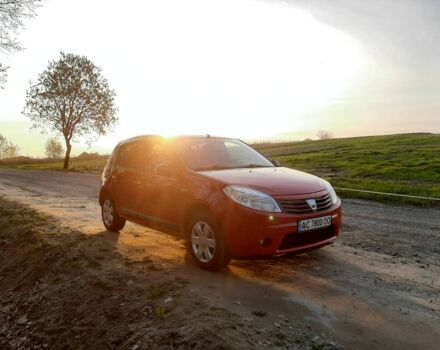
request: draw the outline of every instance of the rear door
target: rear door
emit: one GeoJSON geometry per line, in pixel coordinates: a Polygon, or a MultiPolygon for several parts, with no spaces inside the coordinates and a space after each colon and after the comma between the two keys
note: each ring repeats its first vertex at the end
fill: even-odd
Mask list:
{"type": "Polygon", "coordinates": [[[115,197],[116,204],[120,213],[124,216],[136,217],[139,205],[140,196],[139,192],[143,183],[143,169],[145,165],[143,154],[144,149],[141,141],[136,141],[121,145],[117,157],[115,164],[115,171],[113,175],[115,197]]]}

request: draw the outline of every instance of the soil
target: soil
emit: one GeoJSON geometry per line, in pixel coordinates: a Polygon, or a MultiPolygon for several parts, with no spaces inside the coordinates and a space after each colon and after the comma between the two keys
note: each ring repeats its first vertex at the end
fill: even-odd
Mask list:
{"type": "Polygon", "coordinates": [[[188,258],[183,242],[165,234],[130,223],[118,234],[111,234],[103,229],[97,195],[99,188],[99,176],[56,172],[1,170],[0,174],[0,195],[32,207],[45,215],[41,215],[10,202],[2,206],[0,240],[0,347],[21,348],[96,348],[241,348],[320,349],[338,348],[357,349],[437,349],[440,337],[440,210],[380,204],[361,200],[343,200],[344,220],[342,235],[334,245],[306,254],[263,260],[233,260],[229,268],[221,273],[212,273],[200,270],[188,258]]]}
{"type": "Polygon", "coordinates": [[[219,349],[272,348],[276,347],[298,349],[318,347],[324,349],[335,349],[335,344],[324,338],[313,338],[311,332],[283,319],[283,327],[271,329],[257,329],[254,323],[224,308],[218,306],[212,300],[195,292],[187,279],[182,277],[145,255],[140,259],[121,255],[114,247],[115,234],[107,233],[89,235],[60,226],[56,219],[46,216],[16,202],[0,199],[0,249],[2,253],[0,259],[0,349],[219,349]]]}

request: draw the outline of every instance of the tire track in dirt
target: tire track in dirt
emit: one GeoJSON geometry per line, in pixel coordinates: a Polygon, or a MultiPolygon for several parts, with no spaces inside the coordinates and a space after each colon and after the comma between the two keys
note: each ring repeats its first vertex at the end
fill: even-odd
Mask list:
{"type": "MultiPolygon", "coordinates": [[[[130,224],[119,234],[108,238],[120,254],[131,259],[141,259],[148,255],[164,268],[190,281],[190,291],[210,300],[214,304],[242,316],[244,322],[252,322],[257,329],[264,330],[291,327],[303,327],[329,336],[348,348],[371,349],[412,349],[416,348],[435,349],[440,339],[438,327],[440,323],[440,210],[393,206],[358,200],[344,200],[344,226],[342,235],[335,245],[300,256],[265,260],[234,261],[228,270],[215,274],[199,270],[188,261],[183,242],[153,230],[130,224]]],[[[94,175],[57,172],[2,170],[0,172],[0,194],[24,203],[56,217],[62,224],[89,234],[106,234],[101,223],[97,200],[100,178],[94,175]]]]}

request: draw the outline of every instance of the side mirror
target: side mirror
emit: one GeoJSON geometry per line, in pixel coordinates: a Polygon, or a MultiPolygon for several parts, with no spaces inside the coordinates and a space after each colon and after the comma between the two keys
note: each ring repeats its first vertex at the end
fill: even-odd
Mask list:
{"type": "Polygon", "coordinates": [[[177,173],[176,169],[174,165],[168,162],[158,164],[155,168],[155,175],[161,176],[174,178],[177,177],[177,173]]]}
{"type": "Polygon", "coordinates": [[[271,160],[272,164],[276,167],[280,167],[281,165],[279,161],[277,160],[271,160]]]}

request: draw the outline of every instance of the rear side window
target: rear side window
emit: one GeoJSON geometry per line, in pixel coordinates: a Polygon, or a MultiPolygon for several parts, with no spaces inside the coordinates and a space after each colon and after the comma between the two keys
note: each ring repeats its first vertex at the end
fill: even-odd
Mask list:
{"type": "Polygon", "coordinates": [[[102,176],[102,180],[105,181],[106,178],[108,178],[112,170],[114,163],[115,156],[116,152],[116,149],[114,149],[107,160],[103,170],[102,176]]]}
{"type": "Polygon", "coordinates": [[[169,143],[156,140],[147,140],[135,141],[123,144],[119,147],[116,157],[115,164],[117,171],[129,171],[151,175],[155,175],[157,167],[162,164],[177,164],[175,156],[169,143]]]}
{"type": "Polygon", "coordinates": [[[145,169],[148,153],[148,145],[143,142],[130,142],[132,143],[125,144],[121,146],[117,157],[116,164],[118,169],[122,170],[139,172],[143,172],[145,169]]]}

